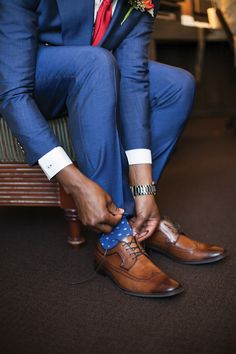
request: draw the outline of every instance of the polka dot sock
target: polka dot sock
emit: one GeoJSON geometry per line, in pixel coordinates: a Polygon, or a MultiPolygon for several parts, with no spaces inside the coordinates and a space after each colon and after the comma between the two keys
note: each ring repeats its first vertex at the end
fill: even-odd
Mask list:
{"type": "Polygon", "coordinates": [[[123,217],[120,223],[116,225],[113,229],[111,233],[107,234],[102,234],[99,241],[100,241],[101,245],[105,250],[109,250],[116,246],[121,240],[127,236],[132,235],[133,235],[133,231],[128,222],[126,218],[127,217],[123,217]]]}

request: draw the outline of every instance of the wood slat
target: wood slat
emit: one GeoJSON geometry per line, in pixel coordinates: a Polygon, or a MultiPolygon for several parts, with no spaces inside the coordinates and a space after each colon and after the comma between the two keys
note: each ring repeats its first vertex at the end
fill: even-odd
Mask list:
{"type": "Polygon", "coordinates": [[[2,199],[4,200],[0,200],[0,206],[36,206],[45,207],[56,207],[60,206],[60,203],[57,201],[51,202],[53,201],[39,200],[17,200],[19,199],[6,200],[2,199]]]}
{"type": "Polygon", "coordinates": [[[28,182],[17,181],[17,180],[10,183],[8,182],[2,181],[0,178],[0,188],[5,189],[10,189],[8,190],[19,188],[26,190],[24,189],[33,189],[38,190],[36,189],[42,190],[40,189],[51,191],[56,191],[59,189],[59,185],[55,184],[49,185],[48,183],[46,184],[42,182],[43,183],[38,183],[38,181],[35,185],[33,182],[27,183],[28,182]]]}
{"type": "Polygon", "coordinates": [[[5,192],[0,191],[0,198],[12,198],[12,196],[20,198],[25,198],[25,195],[27,195],[27,198],[32,198],[47,199],[57,199],[57,195],[56,195],[53,193],[43,193],[43,191],[39,191],[38,193],[32,193],[29,191],[22,193],[22,191],[17,191],[17,190],[15,191],[3,191],[5,192]]]}
{"type": "Polygon", "coordinates": [[[13,205],[46,206],[60,206],[60,196],[58,183],[53,183],[48,180],[42,171],[39,166],[31,167],[23,163],[15,164],[5,163],[7,164],[0,164],[0,205],[13,205]]]}

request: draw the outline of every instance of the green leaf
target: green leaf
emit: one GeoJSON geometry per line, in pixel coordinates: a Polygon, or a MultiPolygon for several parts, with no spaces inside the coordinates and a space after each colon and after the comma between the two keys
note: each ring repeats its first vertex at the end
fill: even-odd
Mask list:
{"type": "Polygon", "coordinates": [[[121,27],[122,26],[129,16],[134,9],[134,7],[131,7],[126,14],[124,18],[121,23],[121,27]]]}

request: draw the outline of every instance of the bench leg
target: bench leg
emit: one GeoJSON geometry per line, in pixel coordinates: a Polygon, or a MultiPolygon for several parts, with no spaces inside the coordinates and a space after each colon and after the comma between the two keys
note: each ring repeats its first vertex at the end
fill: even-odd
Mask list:
{"type": "Polygon", "coordinates": [[[85,239],[83,235],[82,234],[82,226],[78,219],[77,212],[77,210],[75,209],[64,209],[65,217],[66,221],[67,220],[69,228],[69,232],[68,243],[72,246],[79,246],[85,242],[85,239]]]}
{"type": "Polygon", "coordinates": [[[64,211],[65,217],[68,223],[69,228],[69,232],[68,243],[72,246],[79,246],[85,242],[85,238],[82,234],[82,225],[80,221],[78,219],[77,211],[73,200],[64,190],[60,185],[60,203],[61,207],[64,211]]]}

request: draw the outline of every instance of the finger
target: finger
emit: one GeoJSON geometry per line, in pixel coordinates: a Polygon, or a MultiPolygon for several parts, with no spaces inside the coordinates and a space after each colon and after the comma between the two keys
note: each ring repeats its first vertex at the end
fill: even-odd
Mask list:
{"type": "Polygon", "coordinates": [[[124,209],[120,208],[119,208],[112,202],[109,204],[108,204],[107,208],[110,213],[114,215],[122,215],[124,213],[124,209]]]}
{"type": "Polygon", "coordinates": [[[106,218],[104,218],[104,222],[102,223],[97,224],[96,227],[93,227],[94,229],[96,228],[97,232],[100,233],[108,233],[112,232],[114,226],[118,224],[121,220],[122,219],[122,215],[115,215],[115,216],[108,213],[107,214],[106,218]]]}
{"type": "Polygon", "coordinates": [[[115,216],[111,214],[107,211],[106,215],[103,218],[101,223],[95,223],[92,225],[87,225],[88,228],[97,233],[110,233],[115,225],[116,225],[121,221],[122,217],[122,215],[115,215],[115,216]]]}
{"type": "Polygon", "coordinates": [[[110,233],[112,231],[113,227],[113,226],[106,224],[102,223],[98,223],[95,225],[87,225],[86,227],[93,231],[94,232],[99,234],[102,233],[110,233]]]}
{"type": "Polygon", "coordinates": [[[99,229],[98,233],[103,233],[108,234],[112,232],[113,227],[109,225],[105,224],[101,224],[103,223],[97,225],[97,227],[98,231],[99,229]]]}
{"type": "Polygon", "coordinates": [[[140,242],[141,242],[152,236],[156,229],[156,225],[147,225],[146,228],[146,230],[139,234],[138,233],[136,237],[139,243],[140,242]]]}
{"type": "Polygon", "coordinates": [[[140,243],[144,241],[150,237],[149,230],[145,231],[147,232],[143,232],[143,233],[136,236],[137,241],[140,243]]]}
{"type": "Polygon", "coordinates": [[[137,234],[134,235],[137,241],[140,242],[141,242],[142,239],[146,238],[146,237],[149,232],[149,230],[146,230],[141,233],[137,234]]]}
{"type": "Polygon", "coordinates": [[[128,223],[131,228],[133,232],[133,234],[135,234],[134,227],[135,222],[135,218],[133,216],[133,218],[128,220],[128,223]]]}
{"type": "Polygon", "coordinates": [[[135,219],[133,226],[134,233],[138,233],[139,234],[144,231],[145,231],[145,219],[141,216],[137,216],[135,219]]]}
{"type": "Polygon", "coordinates": [[[122,215],[121,214],[115,215],[113,215],[108,212],[107,213],[107,214],[105,218],[104,219],[104,223],[109,224],[107,225],[113,226],[117,225],[121,220],[122,219],[122,215]]]}
{"type": "Polygon", "coordinates": [[[89,229],[98,234],[100,234],[102,231],[97,227],[91,226],[87,228],[89,228],[89,229]]]}

